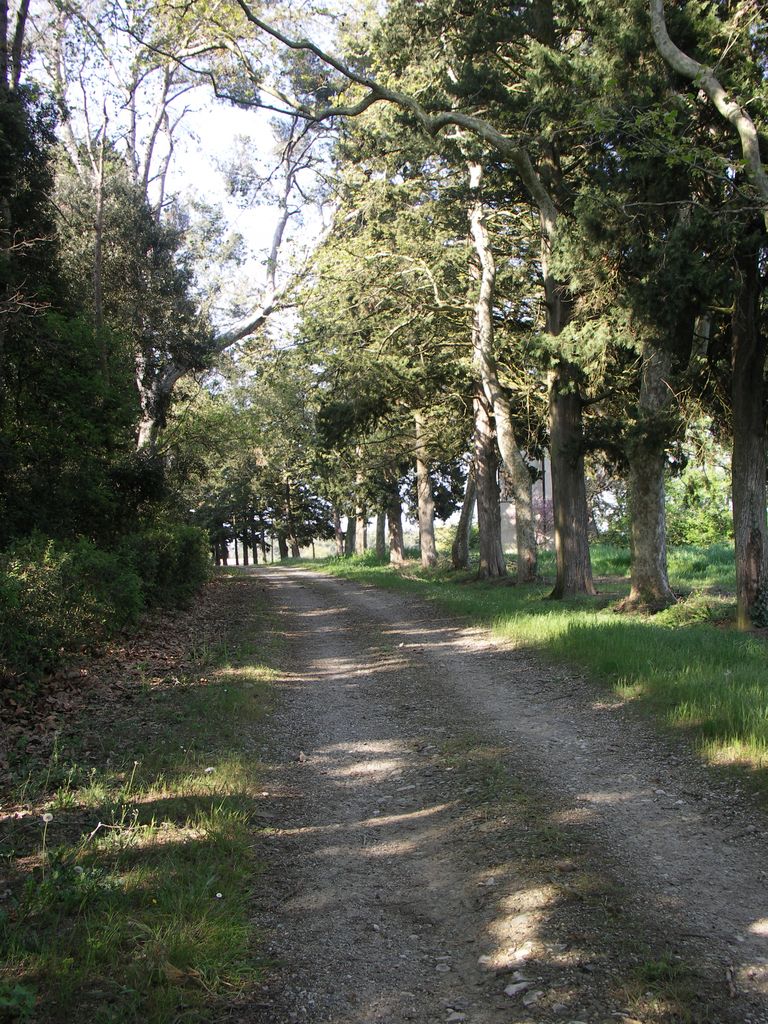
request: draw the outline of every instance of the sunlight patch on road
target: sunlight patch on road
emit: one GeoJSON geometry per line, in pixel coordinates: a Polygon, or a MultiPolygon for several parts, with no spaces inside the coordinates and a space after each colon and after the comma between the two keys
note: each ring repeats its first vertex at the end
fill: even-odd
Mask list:
{"type": "Polygon", "coordinates": [[[650,802],[653,800],[653,794],[647,790],[636,789],[634,790],[622,791],[612,790],[585,792],[576,794],[576,799],[593,804],[612,804],[625,803],[633,801],[650,802]]]}
{"type": "Polygon", "coordinates": [[[451,810],[456,805],[452,803],[445,803],[432,806],[416,811],[364,819],[360,824],[366,828],[378,828],[423,820],[451,810]]]}

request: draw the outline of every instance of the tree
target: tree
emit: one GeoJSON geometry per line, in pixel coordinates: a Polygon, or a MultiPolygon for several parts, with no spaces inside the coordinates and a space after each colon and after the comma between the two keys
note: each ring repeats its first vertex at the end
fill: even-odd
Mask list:
{"type": "MultiPolygon", "coordinates": [[[[766,349],[765,334],[761,326],[759,304],[760,282],[759,266],[768,233],[768,179],[762,159],[758,128],[745,105],[730,96],[712,69],[688,55],[672,41],[666,27],[663,0],[650,0],[650,15],[654,41],[663,58],[677,74],[691,81],[703,91],[722,117],[737,134],[745,173],[757,195],[761,215],[759,225],[753,221],[735,255],[736,285],[731,326],[732,354],[733,478],[734,532],[736,550],[738,625],[746,629],[759,601],[764,596],[768,566],[768,538],[766,522],[766,498],[764,384],[766,349]]],[[[738,9],[733,29],[744,33],[745,25],[738,9]]],[[[759,84],[765,93],[765,75],[756,67],[759,84]]]]}

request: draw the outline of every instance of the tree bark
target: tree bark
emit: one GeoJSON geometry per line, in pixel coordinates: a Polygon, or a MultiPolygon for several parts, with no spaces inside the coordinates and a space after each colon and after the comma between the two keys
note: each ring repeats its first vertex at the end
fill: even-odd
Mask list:
{"type": "Polygon", "coordinates": [[[355,554],[361,556],[365,554],[367,547],[367,519],[365,511],[362,507],[358,507],[356,511],[355,534],[355,554]]]}
{"type": "Polygon", "coordinates": [[[419,535],[422,567],[428,568],[437,564],[437,556],[434,529],[434,502],[429,472],[429,459],[426,442],[424,416],[419,410],[414,413],[415,433],[415,456],[417,476],[417,490],[419,535]]]}
{"type": "Polygon", "coordinates": [[[287,528],[286,535],[291,551],[291,557],[297,558],[301,556],[297,536],[295,519],[292,504],[291,481],[287,475],[284,480],[285,513],[287,528]]]}
{"type": "Polygon", "coordinates": [[[582,400],[578,386],[579,372],[568,363],[561,363],[549,374],[549,409],[553,512],[557,575],[555,586],[550,596],[555,599],[582,594],[594,595],[588,539],[588,523],[584,469],[582,412],[582,400]]]}
{"type": "Polygon", "coordinates": [[[498,457],[491,417],[490,405],[481,384],[477,383],[473,404],[474,418],[474,454],[480,554],[478,577],[483,578],[496,578],[506,576],[507,572],[501,540],[501,525],[498,478],[498,457]]]}
{"type": "Polygon", "coordinates": [[[669,429],[664,421],[672,396],[669,384],[671,358],[669,354],[646,343],[643,350],[640,392],[638,406],[638,432],[629,449],[628,501],[630,518],[631,588],[629,597],[619,605],[622,611],[659,611],[675,602],[676,598],[669,585],[667,570],[665,495],[665,449],[669,429]]]}
{"type": "Polygon", "coordinates": [[[375,551],[377,560],[384,562],[387,553],[386,538],[386,515],[384,511],[377,512],[376,523],[376,534],[375,551]]]}
{"type": "Polygon", "coordinates": [[[476,476],[475,465],[473,460],[467,477],[465,493],[455,538],[451,550],[452,565],[455,570],[469,570],[469,542],[476,501],[476,476]]]}
{"type": "Polygon", "coordinates": [[[356,521],[352,516],[348,516],[348,523],[345,538],[345,547],[344,554],[348,557],[355,553],[356,545],[356,521]]]}
{"type": "MultiPolygon", "coordinates": [[[[355,516],[356,520],[355,543],[354,553],[360,556],[364,555],[367,547],[367,512],[362,495],[365,479],[362,470],[358,470],[356,474],[355,487],[355,516]]],[[[358,461],[363,460],[363,454],[361,446],[357,446],[356,453],[358,461]]]]}
{"type": "Polygon", "coordinates": [[[732,486],[737,598],[737,624],[740,629],[749,629],[758,598],[765,598],[768,545],[766,526],[765,388],[764,383],[766,340],[760,328],[758,244],[754,244],[739,254],[737,265],[737,284],[732,321],[732,405],[733,427],[732,486]]]}
{"type": "MultiPolygon", "coordinates": [[[[549,395],[550,456],[552,479],[552,493],[556,563],[556,583],[549,597],[559,599],[571,596],[595,594],[588,540],[588,521],[584,470],[583,405],[580,389],[581,371],[567,360],[558,360],[550,371],[548,381],[549,395]]],[[[548,333],[556,338],[571,320],[573,300],[568,289],[553,276],[550,267],[553,229],[548,227],[542,214],[542,264],[548,333]]]]}
{"type": "Polygon", "coordinates": [[[390,563],[398,566],[403,564],[405,560],[404,539],[402,521],[402,506],[397,481],[390,486],[387,505],[387,518],[389,534],[389,555],[390,563]]]}
{"type": "Polygon", "coordinates": [[[284,532],[280,531],[277,535],[279,555],[281,561],[286,560],[289,556],[289,552],[287,540],[284,532]]]}
{"type": "Polygon", "coordinates": [[[246,512],[242,521],[241,541],[242,543],[242,552],[243,566],[249,566],[249,539],[248,516],[246,512]]]}
{"type": "Polygon", "coordinates": [[[336,549],[336,553],[337,557],[343,557],[345,552],[344,547],[344,536],[341,525],[341,514],[338,507],[334,506],[333,512],[334,516],[334,534],[336,549]]]}
{"type": "MultiPolygon", "coordinates": [[[[470,230],[479,265],[479,286],[475,309],[475,324],[473,334],[473,364],[491,408],[496,427],[496,438],[505,474],[512,486],[516,515],[517,570],[518,582],[530,582],[536,579],[537,565],[537,549],[532,497],[532,479],[515,437],[510,403],[499,381],[496,362],[493,317],[496,271],[495,260],[485,224],[485,212],[482,201],[478,196],[470,209],[470,230]]],[[[469,162],[470,190],[479,190],[482,180],[482,164],[469,162]]]]}

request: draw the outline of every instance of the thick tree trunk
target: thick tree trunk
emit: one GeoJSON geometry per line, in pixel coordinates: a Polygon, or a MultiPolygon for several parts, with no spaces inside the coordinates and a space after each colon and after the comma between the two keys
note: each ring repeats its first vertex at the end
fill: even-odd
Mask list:
{"type": "MultiPolygon", "coordinates": [[[[537,550],[532,498],[532,480],[515,438],[510,403],[499,381],[496,362],[493,317],[496,272],[495,261],[485,224],[485,212],[482,202],[478,197],[470,211],[470,230],[479,266],[474,272],[479,284],[473,333],[473,364],[491,408],[496,427],[496,438],[505,474],[512,486],[516,512],[517,572],[519,582],[532,582],[537,576],[537,550]]],[[[470,189],[479,190],[482,179],[482,165],[469,162],[470,189]]]]}
{"type": "Polygon", "coordinates": [[[345,552],[344,549],[344,536],[341,525],[341,514],[338,508],[334,506],[334,534],[336,549],[336,553],[337,557],[343,557],[345,552]]]}
{"type": "Polygon", "coordinates": [[[348,521],[347,530],[345,536],[345,547],[344,554],[348,557],[355,553],[356,545],[356,521],[352,516],[348,516],[348,521]]]}
{"type": "Polygon", "coordinates": [[[404,538],[403,534],[401,501],[397,483],[393,483],[390,491],[387,504],[387,517],[389,536],[389,554],[390,564],[401,566],[405,561],[404,538]]]}
{"type": "Polygon", "coordinates": [[[358,508],[356,511],[355,536],[355,554],[361,556],[365,554],[367,547],[367,517],[364,509],[358,508]]]}
{"type": "Polygon", "coordinates": [[[376,525],[376,535],[375,550],[377,560],[384,561],[387,553],[386,538],[386,515],[384,511],[377,512],[376,525]]]}
{"type": "Polygon", "coordinates": [[[497,578],[507,575],[501,539],[500,497],[498,482],[498,462],[497,451],[491,419],[491,410],[481,384],[477,383],[473,405],[474,415],[474,452],[480,557],[478,576],[482,578],[497,578]]]}
{"type": "Polygon", "coordinates": [[[733,427],[732,484],[737,600],[737,623],[740,630],[749,628],[759,599],[766,600],[768,540],[766,534],[766,481],[764,383],[766,340],[760,329],[759,293],[760,289],[757,244],[739,255],[737,266],[737,288],[732,319],[732,405],[733,427]]]}
{"type": "Polygon", "coordinates": [[[671,357],[665,352],[646,344],[643,351],[641,384],[638,406],[639,432],[628,454],[629,462],[628,494],[630,519],[630,542],[632,558],[630,595],[620,606],[625,611],[639,610],[658,611],[674,603],[676,599],[669,585],[667,567],[664,470],[667,433],[663,420],[672,396],[669,384],[671,357]]]}
{"type": "Polygon", "coordinates": [[[451,550],[452,565],[455,570],[469,570],[469,542],[476,501],[476,479],[475,466],[473,461],[467,477],[465,493],[455,538],[451,550]]]}
{"type": "Polygon", "coordinates": [[[415,432],[415,456],[417,476],[417,490],[419,533],[422,566],[426,568],[434,566],[437,562],[437,556],[434,529],[434,501],[429,473],[429,467],[424,418],[421,412],[417,410],[414,414],[415,432]]]}
{"type": "MultiPolygon", "coordinates": [[[[556,584],[549,597],[556,599],[582,594],[595,595],[588,539],[588,522],[584,468],[583,423],[583,405],[580,390],[581,373],[573,364],[560,359],[549,373],[549,403],[550,457],[552,477],[552,494],[556,559],[556,584]]],[[[548,333],[556,338],[569,322],[572,312],[572,299],[566,287],[554,278],[550,270],[552,228],[547,226],[542,214],[542,261],[548,333]]]]}
{"type": "MultiPolygon", "coordinates": [[[[536,525],[533,504],[533,478],[528,466],[516,446],[514,451],[518,457],[514,462],[513,474],[510,480],[515,507],[516,523],[517,579],[519,583],[530,583],[536,581],[538,564],[537,555],[536,525]]],[[[497,417],[497,432],[501,437],[500,421],[497,417]]]]}
{"type": "Polygon", "coordinates": [[[577,370],[569,363],[561,363],[549,374],[549,412],[555,548],[557,573],[555,586],[550,596],[556,599],[582,594],[595,595],[592,575],[588,539],[588,523],[584,469],[582,413],[582,399],[578,388],[579,375],[577,370]]]}
{"type": "Polygon", "coordinates": [[[286,560],[289,556],[289,550],[287,540],[285,535],[281,530],[277,535],[278,547],[280,560],[286,560]]]}

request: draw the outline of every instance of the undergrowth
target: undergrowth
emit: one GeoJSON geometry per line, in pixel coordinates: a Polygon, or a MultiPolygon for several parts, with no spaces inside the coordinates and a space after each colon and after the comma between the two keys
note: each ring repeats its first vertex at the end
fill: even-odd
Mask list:
{"type": "MultiPolygon", "coordinates": [[[[78,1020],[94,1024],[164,1024],[212,1020],[227,1005],[246,995],[260,975],[250,920],[249,899],[259,875],[253,852],[253,816],[261,799],[260,767],[249,739],[268,706],[274,640],[262,642],[258,651],[243,641],[218,648],[200,647],[195,675],[137,689],[129,706],[97,723],[74,723],[60,738],[48,764],[30,767],[17,784],[14,814],[0,815],[0,875],[8,879],[0,887],[0,1020],[56,1024],[78,1020]]],[[[246,615],[241,633],[265,636],[246,615]]],[[[257,588],[249,587],[250,615],[257,588]]]]}

